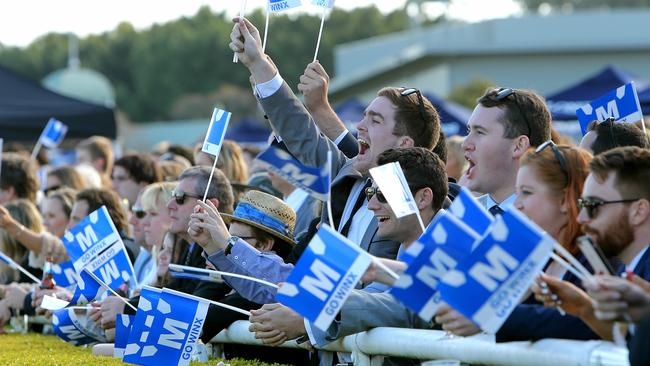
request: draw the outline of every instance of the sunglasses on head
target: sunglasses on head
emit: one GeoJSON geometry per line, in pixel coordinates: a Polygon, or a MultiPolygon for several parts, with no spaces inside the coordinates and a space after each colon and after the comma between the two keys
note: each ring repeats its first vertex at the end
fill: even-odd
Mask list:
{"type": "Polygon", "coordinates": [[[603,205],[619,203],[631,203],[640,199],[629,199],[606,201],[602,200],[593,198],[580,198],[577,202],[577,206],[580,210],[585,209],[588,217],[591,219],[594,219],[598,213],[598,208],[603,205]]]}
{"type": "Polygon", "coordinates": [[[414,93],[417,95],[419,108],[421,116],[424,122],[426,122],[427,121],[425,108],[423,98],[421,92],[416,88],[403,88],[402,93],[401,91],[400,96],[407,97],[414,93]]]}
{"type": "Polygon", "coordinates": [[[537,147],[534,153],[538,154],[545,150],[546,148],[550,147],[561,168],[568,178],[569,174],[566,161],[563,155],[558,147],[552,140],[548,140],[537,147]]]}
{"type": "Polygon", "coordinates": [[[146,216],[146,211],[143,209],[139,207],[135,207],[134,205],[131,210],[134,215],[135,215],[137,219],[141,220],[142,219],[146,216]]]}
{"type": "Polygon", "coordinates": [[[524,120],[526,124],[528,131],[527,136],[531,137],[532,131],[531,126],[526,116],[521,108],[519,101],[518,101],[516,89],[508,88],[502,88],[498,90],[498,91],[495,97],[495,101],[501,101],[511,96],[513,97],[512,99],[519,113],[524,120]]]}
{"type": "Polygon", "coordinates": [[[186,198],[191,197],[189,198],[194,198],[198,199],[202,197],[196,195],[188,194],[190,193],[175,191],[176,190],[172,191],[172,197],[178,205],[183,205],[185,202],[186,198]]]}

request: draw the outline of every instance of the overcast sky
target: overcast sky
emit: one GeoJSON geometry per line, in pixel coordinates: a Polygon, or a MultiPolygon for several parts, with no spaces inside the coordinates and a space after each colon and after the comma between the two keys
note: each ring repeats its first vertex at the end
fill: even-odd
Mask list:
{"type": "MultiPolygon", "coordinates": [[[[201,6],[208,5],[215,11],[226,11],[230,14],[238,14],[240,3],[236,0],[113,0],[109,1],[87,0],[70,0],[54,1],[32,0],[4,1],[0,7],[0,42],[4,45],[25,46],[38,37],[49,32],[73,32],[81,36],[98,33],[113,29],[122,21],[128,21],[138,28],[145,28],[155,23],[163,23],[184,16],[190,16],[196,13],[201,6]]],[[[518,12],[520,8],[511,0],[453,0],[448,9],[450,17],[471,21],[477,21],[508,16],[518,12]]],[[[348,9],[376,4],[382,12],[389,12],[404,5],[405,0],[336,0],[336,6],[348,9]]],[[[266,0],[247,0],[247,8],[251,9],[264,6],[266,0]]],[[[427,10],[433,13],[442,11],[445,6],[433,3],[427,10]]],[[[303,0],[304,9],[314,9],[308,0],[303,0]]]]}

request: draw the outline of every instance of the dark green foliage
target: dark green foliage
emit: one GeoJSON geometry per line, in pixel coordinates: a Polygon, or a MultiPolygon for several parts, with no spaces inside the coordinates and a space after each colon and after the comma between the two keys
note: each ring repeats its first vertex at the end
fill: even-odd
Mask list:
{"type": "MultiPolygon", "coordinates": [[[[130,23],[121,23],[112,31],[80,39],[80,57],[82,66],[94,69],[104,74],[116,88],[116,105],[127,114],[131,120],[139,121],[210,116],[211,110],[186,112],[188,100],[201,96],[210,100],[223,93],[220,89],[227,87],[231,95],[234,85],[241,95],[250,94],[248,74],[243,66],[231,63],[232,53],[228,47],[232,23],[225,13],[215,13],[203,6],[193,17],[186,17],[137,32],[130,23]]],[[[280,14],[272,14],[267,50],[282,71],[282,76],[294,87],[306,65],[312,61],[321,17],[314,15],[289,16],[280,14]]],[[[318,59],[333,77],[333,46],[343,43],[406,29],[411,21],[402,9],[385,15],[373,6],[346,12],[336,8],[326,23],[318,59]]],[[[39,81],[49,73],[67,65],[67,36],[62,34],[47,34],[23,49],[0,46],[0,63],[29,78],[39,81]]],[[[263,32],[264,12],[259,9],[247,15],[263,32]]]]}

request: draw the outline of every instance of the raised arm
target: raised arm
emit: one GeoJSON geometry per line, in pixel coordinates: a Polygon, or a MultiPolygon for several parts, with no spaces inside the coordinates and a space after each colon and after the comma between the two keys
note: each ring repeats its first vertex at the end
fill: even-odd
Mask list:
{"type": "Polygon", "coordinates": [[[317,127],[312,117],[281,77],[269,57],[262,52],[261,43],[257,29],[247,20],[235,18],[237,23],[232,30],[230,48],[239,55],[239,59],[249,70],[256,83],[255,87],[256,93],[260,99],[260,103],[266,114],[276,134],[282,138],[290,152],[303,164],[311,166],[322,166],[326,161],[328,150],[333,152],[333,176],[337,173],[339,168],[348,160],[344,154],[339,150],[334,142],[322,134],[317,127]]]}

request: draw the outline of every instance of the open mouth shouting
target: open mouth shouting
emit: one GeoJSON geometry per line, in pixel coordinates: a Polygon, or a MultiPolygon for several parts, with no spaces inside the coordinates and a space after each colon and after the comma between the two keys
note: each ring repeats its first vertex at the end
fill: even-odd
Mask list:
{"type": "Polygon", "coordinates": [[[469,164],[468,168],[465,173],[465,175],[468,179],[472,179],[473,174],[476,166],[476,164],[469,156],[465,155],[465,159],[467,160],[469,164]]]}
{"type": "Polygon", "coordinates": [[[367,152],[370,147],[370,145],[365,139],[359,138],[358,139],[359,148],[359,152],[358,156],[363,156],[367,152]]]}

